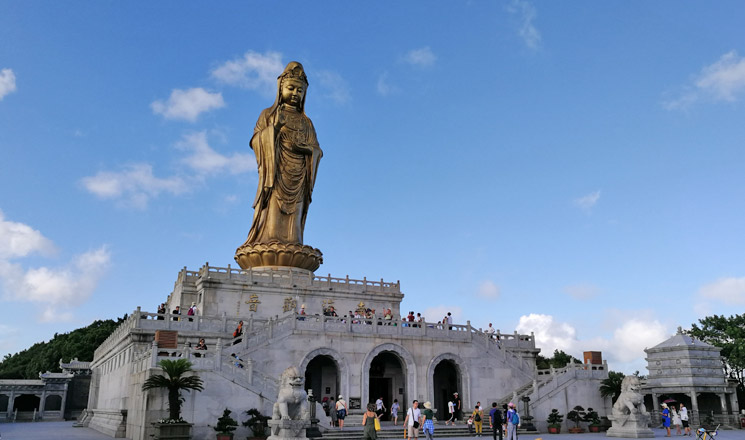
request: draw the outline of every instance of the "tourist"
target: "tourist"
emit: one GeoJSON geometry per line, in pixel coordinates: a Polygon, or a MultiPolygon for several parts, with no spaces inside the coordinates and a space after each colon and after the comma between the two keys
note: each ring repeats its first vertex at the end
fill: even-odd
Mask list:
{"type": "Polygon", "coordinates": [[[179,321],[179,317],[177,317],[181,314],[180,310],[180,306],[176,306],[174,310],[172,311],[172,315],[174,315],[175,316],[171,319],[174,321],[179,321]]]}
{"type": "Polygon", "coordinates": [[[452,399],[448,401],[448,406],[449,418],[446,422],[446,426],[452,423],[454,426],[455,424],[455,405],[452,399]]]}
{"type": "Polygon", "coordinates": [[[418,327],[416,326],[418,325],[414,324],[415,320],[414,312],[412,311],[410,311],[407,317],[407,321],[408,321],[410,326],[413,327],[418,327]]]}
{"type": "Polygon", "coordinates": [[[502,440],[503,436],[502,434],[503,422],[502,414],[498,407],[496,402],[492,402],[492,408],[489,414],[490,418],[490,426],[493,432],[493,440],[497,440],[497,437],[502,440]]]}
{"type": "Polygon", "coordinates": [[[377,399],[375,403],[376,409],[376,413],[379,418],[385,413],[386,409],[385,405],[384,407],[383,397],[382,396],[377,399]]]}
{"type": "Polygon", "coordinates": [[[422,317],[421,313],[417,313],[417,322],[419,327],[423,327],[423,325],[425,322],[424,317],[422,317]]]}
{"type": "Polygon", "coordinates": [[[376,405],[371,403],[367,405],[367,409],[363,416],[362,424],[364,428],[363,429],[363,440],[377,440],[377,433],[375,427],[375,421],[378,417],[375,411],[376,405]]]}
{"type": "MultiPolygon", "coordinates": [[[[204,338],[200,338],[198,343],[194,349],[195,350],[207,350],[207,347],[204,338]]],[[[202,357],[202,355],[198,353],[195,353],[195,357],[202,357]]]]}
{"type": "Polygon", "coordinates": [[[421,413],[424,419],[423,430],[427,439],[428,440],[433,440],[434,428],[433,420],[434,418],[434,414],[431,408],[431,402],[427,400],[424,404],[424,409],[421,413]]]}
{"type": "MultiPolygon", "coordinates": [[[[197,312],[196,302],[192,302],[190,307],[187,312],[187,316],[196,316],[197,312]]],[[[191,322],[194,320],[191,318],[187,319],[191,322]]]]}
{"type": "Polygon", "coordinates": [[[418,407],[418,400],[414,400],[412,406],[407,410],[407,414],[403,424],[407,427],[408,439],[418,438],[419,432],[420,427],[423,422],[421,414],[421,411],[418,407]]]}
{"type": "Polygon", "coordinates": [[[483,421],[483,410],[481,409],[480,402],[477,403],[472,413],[472,417],[476,436],[479,437],[482,435],[483,421]]]}
{"type": "Polygon", "coordinates": [[[489,335],[490,338],[494,338],[495,330],[491,323],[489,323],[487,328],[485,331],[486,334],[489,335]]]}
{"type": "Polygon", "coordinates": [[[397,425],[398,412],[400,409],[400,407],[397,399],[394,399],[391,409],[391,418],[392,418],[394,422],[394,426],[397,425]]]}
{"type": "Polygon", "coordinates": [[[666,437],[671,437],[671,433],[670,424],[671,426],[670,412],[667,404],[663,402],[661,406],[663,409],[661,414],[662,416],[663,427],[665,428],[666,432],[666,437]]]}
{"type": "Polygon", "coordinates": [[[691,436],[691,433],[689,423],[689,418],[688,411],[684,404],[680,402],[680,416],[682,425],[684,429],[684,435],[689,436],[691,436]]]}
{"type": "Polygon", "coordinates": [[[462,413],[461,400],[459,396],[458,392],[454,392],[453,396],[454,396],[453,400],[454,404],[454,412],[455,416],[454,420],[460,420],[462,417],[462,413]]]}
{"type": "Polygon", "coordinates": [[[473,415],[470,415],[466,422],[468,428],[469,436],[473,436],[474,429],[473,425],[474,421],[473,419],[473,415]]]}
{"type": "Polygon", "coordinates": [[[157,312],[158,313],[157,320],[163,320],[165,319],[164,315],[166,314],[166,304],[164,303],[160,303],[162,304],[158,307],[157,312]]]}
{"type": "Polygon", "coordinates": [[[329,398],[329,404],[328,402],[330,419],[330,425],[335,428],[338,424],[338,419],[335,402],[333,396],[329,398]]]}
{"type": "Polygon", "coordinates": [[[243,331],[243,322],[241,319],[233,333],[233,345],[240,343],[242,340],[241,335],[242,337],[243,331]]]}
{"type": "Polygon", "coordinates": [[[344,420],[346,416],[347,412],[347,403],[343,400],[343,396],[339,395],[336,403],[337,417],[340,429],[343,430],[344,420]]]}
{"type": "Polygon", "coordinates": [[[236,353],[232,353],[231,356],[232,357],[235,359],[234,364],[237,367],[242,369],[244,368],[243,364],[243,360],[241,358],[240,359],[236,353]]]}
{"type": "Polygon", "coordinates": [[[677,411],[676,410],[674,405],[669,409],[671,409],[672,417],[672,424],[676,429],[676,435],[682,435],[681,426],[681,419],[677,411]]]}
{"type": "Polygon", "coordinates": [[[453,319],[451,313],[452,312],[447,312],[447,323],[449,324],[449,328],[451,330],[452,330],[452,326],[450,326],[451,325],[453,324],[453,319]]]}
{"type": "Polygon", "coordinates": [[[300,321],[304,321],[305,319],[306,313],[305,308],[305,304],[303,304],[302,303],[301,308],[298,314],[301,316],[297,318],[300,321]]]}
{"type": "Polygon", "coordinates": [[[517,430],[520,425],[520,419],[514,403],[510,402],[508,405],[508,410],[506,415],[507,427],[507,440],[517,440],[517,430]]]}

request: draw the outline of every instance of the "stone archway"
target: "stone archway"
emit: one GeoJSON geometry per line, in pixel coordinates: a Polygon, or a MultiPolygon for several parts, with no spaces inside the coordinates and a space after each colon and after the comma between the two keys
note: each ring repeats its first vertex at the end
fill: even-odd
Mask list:
{"type": "Polygon", "coordinates": [[[46,397],[44,408],[45,411],[60,411],[62,406],[62,396],[58,395],[50,395],[46,397]]]}
{"type": "MultiPolygon", "coordinates": [[[[368,353],[362,365],[361,377],[362,379],[360,384],[361,406],[363,408],[370,402],[374,402],[379,396],[370,396],[371,374],[371,369],[375,360],[376,368],[380,368],[377,364],[389,365],[395,367],[397,362],[401,370],[399,381],[390,380],[391,387],[396,382],[404,382],[391,391],[391,399],[396,398],[400,395],[399,404],[402,410],[409,406],[409,400],[413,400],[416,396],[417,371],[414,358],[406,349],[399,345],[391,343],[387,343],[378,346],[368,353]],[[399,388],[404,392],[399,394],[399,388]],[[382,354],[381,358],[377,357],[382,354]]],[[[380,383],[379,379],[386,379],[385,372],[381,377],[376,370],[373,376],[380,383]]],[[[385,402],[386,407],[390,408],[393,400],[385,402]]]]}
{"type": "Polygon", "coordinates": [[[32,412],[35,410],[40,410],[40,403],[41,399],[38,395],[30,394],[23,394],[15,397],[13,408],[18,410],[20,412],[32,412]]]}
{"type": "MultiPolygon", "coordinates": [[[[309,372],[319,373],[319,368],[322,375],[324,369],[328,370],[333,365],[336,371],[336,390],[332,389],[330,394],[335,399],[341,394],[348,398],[349,388],[349,373],[350,369],[345,359],[337,351],[327,348],[319,348],[308,353],[300,363],[299,370],[303,373],[307,380],[309,372]]],[[[322,403],[322,398],[326,396],[325,387],[322,387],[325,389],[313,390],[317,401],[322,403]]],[[[325,383],[322,379],[319,383],[325,383]]],[[[306,388],[310,387],[306,382],[306,388]]]]}
{"type": "Polygon", "coordinates": [[[430,361],[427,371],[427,395],[433,399],[433,407],[438,410],[436,414],[437,418],[441,420],[445,420],[449,417],[447,411],[447,403],[454,392],[458,392],[462,402],[462,409],[468,404],[470,396],[470,376],[467,369],[460,366],[468,365],[458,355],[451,353],[444,353],[437,356],[430,361]]]}

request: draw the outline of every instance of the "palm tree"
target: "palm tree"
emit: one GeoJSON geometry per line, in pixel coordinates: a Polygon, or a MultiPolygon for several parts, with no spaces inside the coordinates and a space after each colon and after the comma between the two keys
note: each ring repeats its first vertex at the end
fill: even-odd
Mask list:
{"type": "Polygon", "coordinates": [[[616,400],[621,393],[621,388],[622,382],[625,376],[623,373],[619,372],[609,371],[607,379],[602,380],[599,388],[602,398],[611,397],[613,404],[616,400]]]}
{"type": "Polygon", "coordinates": [[[166,388],[168,392],[169,416],[170,420],[179,420],[182,401],[180,394],[180,390],[190,390],[203,391],[203,382],[199,376],[184,376],[188,372],[193,371],[191,368],[192,364],[187,359],[170,360],[166,359],[160,361],[158,364],[165,374],[154,375],[148,378],[143,384],[142,389],[144,391],[157,388],[166,388]]]}

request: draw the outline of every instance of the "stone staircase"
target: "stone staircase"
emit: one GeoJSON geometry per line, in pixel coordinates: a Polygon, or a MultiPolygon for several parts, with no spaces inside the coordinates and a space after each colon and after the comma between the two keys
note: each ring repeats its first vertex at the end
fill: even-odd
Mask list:
{"type": "MultiPolygon", "coordinates": [[[[363,428],[360,425],[363,417],[359,415],[359,420],[355,422],[350,422],[351,415],[345,419],[345,425],[343,431],[338,428],[330,428],[323,433],[323,438],[331,440],[358,440],[362,435],[363,428]]],[[[435,425],[434,438],[449,437],[469,437],[474,435],[469,433],[467,425],[463,422],[454,426],[452,425],[446,426],[443,421],[438,421],[435,425]]],[[[378,438],[389,439],[404,439],[404,427],[400,418],[399,423],[396,427],[390,422],[381,422],[381,431],[378,432],[378,438]]],[[[484,423],[482,438],[491,438],[492,431],[487,422],[484,423]]],[[[520,429],[517,434],[535,434],[536,430],[530,432],[520,429]]],[[[419,439],[424,439],[427,437],[420,431],[419,439]]]]}

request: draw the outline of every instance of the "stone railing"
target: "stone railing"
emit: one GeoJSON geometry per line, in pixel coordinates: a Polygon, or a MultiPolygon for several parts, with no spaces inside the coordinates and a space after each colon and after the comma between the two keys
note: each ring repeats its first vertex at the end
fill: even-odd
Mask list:
{"type": "Polygon", "coordinates": [[[343,278],[333,277],[329,274],[325,276],[315,275],[311,272],[288,268],[274,268],[270,270],[262,269],[255,270],[249,269],[234,268],[230,265],[226,268],[210,266],[207,262],[198,272],[188,271],[184,268],[180,273],[177,282],[191,281],[192,278],[215,279],[251,284],[260,284],[284,287],[308,287],[355,292],[376,292],[400,294],[400,282],[385,282],[382,278],[378,281],[369,280],[365,277],[361,280],[351,279],[347,276],[343,278]]]}
{"type": "Polygon", "coordinates": [[[136,328],[138,319],[135,311],[127,317],[127,319],[118,326],[114,331],[94,352],[94,360],[100,360],[103,355],[111,350],[124,336],[128,334],[131,329],[136,328]]]}
{"type": "Polygon", "coordinates": [[[138,307],[134,314],[139,317],[135,327],[150,330],[167,330],[190,331],[196,331],[220,333],[231,332],[237,325],[240,319],[236,318],[228,318],[224,312],[221,317],[194,315],[196,316],[180,315],[175,315],[168,313],[161,314],[148,312],[143,311],[138,307]]]}

